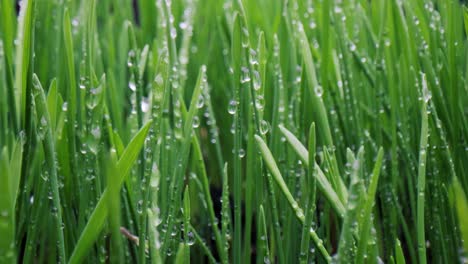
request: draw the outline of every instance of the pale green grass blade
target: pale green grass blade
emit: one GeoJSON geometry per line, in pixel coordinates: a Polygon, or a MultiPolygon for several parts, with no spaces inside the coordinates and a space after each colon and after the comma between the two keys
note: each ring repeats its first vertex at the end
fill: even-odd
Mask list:
{"type": "Polygon", "coordinates": [[[19,49],[16,54],[15,68],[16,76],[15,80],[17,112],[21,117],[17,119],[22,121],[21,127],[26,127],[27,99],[29,93],[28,88],[28,79],[29,68],[32,67],[30,59],[33,52],[33,40],[34,18],[35,0],[28,0],[22,3],[22,7],[20,11],[19,17],[18,34],[17,38],[19,41],[19,49]]]}
{"type": "MultiPolygon", "coordinates": [[[[345,210],[344,206],[330,183],[319,166],[315,162],[315,169],[318,171],[315,174],[317,181],[318,186],[337,213],[340,217],[344,216],[345,210]]],[[[286,139],[290,144],[304,164],[309,168],[309,153],[299,140],[290,132],[287,129],[280,125],[280,129],[286,139]]]]}
{"type": "Polygon", "coordinates": [[[418,190],[417,201],[417,238],[419,261],[421,263],[427,263],[426,251],[425,218],[425,205],[426,171],[426,162],[428,139],[429,134],[428,127],[428,121],[427,104],[430,99],[430,93],[426,79],[425,73],[421,75],[422,83],[422,95],[423,97],[421,113],[421,129],[419,151],[418,180],[418,185],[417,192],[418,190]]]}
{"type": "Polygon", "coordinates": [[[32,79],[32,83],[34,87],[34,91],[33,91],[35,99],[36,113],[40,120],[39,129],[43,135],[42,135],[44,154],[50,175],[53,206],[53,210],[55,218],[56,233],[58,237],[58,241],[59,261],[66,261],[64,235],[62,225],[64,226],[62,214],[62,205],[60,200],[58,176],[57,160],[54,136],[53,134],[50,115],[48,110],[46,98],[44,90],[37,76],[33,73],[32,79]]]}
{"type": "MultiPolygon", "coordinates": [[[[185,114],[185,105],[182,105],[183,112],[185,117],[185,121],[183,129],[183,137],[179,152],[174,164],[175,168],[172,172],[172,180],[170,181],[169,192],[170,199],[167,220],[167,229],[173,231],[175,224],[175,219],[178,214],[180,199],[177,198],[180,191],[181,191],[184,178],[184,174],[188,163],[190,147],[191,146],[193,129],[194,119],[198,112],[198,103],[202,90],[207,86],[206,73],[206,66],[202,65],[199,70],[197,80],[192,94],[189,111],[185,114]]],[[[163,241],[162,252],[166,254],[168,249],[167,247],[171,239],[170,234],[172,232],[166,232],[163,241]]]]}
{"type": "MultiPolygon", "coordinates": [[[[315,166],[309,168],[307,176],[307,186],[308,191],[306,194],[307,198],[307,202],[306,213],[302,232],[300,258],[300,263],[304,264],[308,263],[309,241],[309,231],[311,228],[316,205],[316,179],[315,172],[316,174],[315,166]]],[[[309,130],[309,141],[308,145],[309,155],[309,164],[315,164],[316,141],[315,128],[315,123],[312,123],[309,130]]]]}
{"type": "MultiPolygon", "coordinates": [[[[255,137],[258,146],[261,152],[263,158],[268,168],[276,182],[279,186],[282,192],[286,197],[291,207],[294,211],[298,219],[302,222],[304,222],[304,215],[303,211],[299,206],[292,195],[283,179],[274,159],[267,145],[260,136],[256,135],[255,137]]],[[[325,260],[330,261],[331,257],[325,248],[321,239],[317,235],[314,230],[310,230],[310,235],[325,260]]]]}
{"type": "Polygon", "coordinates": [[[350,186],[349,188],[350,194],[346,207],[346,213],[343,219],[342,227],[340,237],[340,242],[338,247],[337,258],[338,262],[343,263],[348,263],[353,262],[356,258],[356,244],[353,236],[358,232],[359,226],[357,222],[359,217],[360,203],[360,188],[362,176],[362,167],[364,164],[363,155],[364,149],[361,147],[358,152],[357,157],[355,157],[351,150],[348,149],[348,161],[351,165],[350,186]]]}
{"type": "Polygon", "coordinates": [[[467,258],[465,218],[468,188],[467,135],[468,13],[465,0],[378,0],[374,1],[292,0],[279,1],[217,0],[78,0],[0,0],[0,179],[0,251],[5,263],[24,262],[50,263],[65,262],[70,253],[77,254],[69,261],[97,263],[206,263],[327,263],[322,251],[335,255],[331,262],[362,263],[459,263],[467,258]],[[127,153],[126,147],[149,119],[153,119],[139,153],[127,153]],[[200,83],[200,66],[208,68],[200,83]],[[311,122],[316,124],[316,136],[312,136],[311,122]],[[258,138],[266,142],[263,153],[258,138]],[[57,208],[61,209],[61,221],[57,221],[57,208]],[[39,78],[44,88],[36,89],[39,78]]]}
{"type": "MultiPolygon", "coordinates": [[[[108,211],[108,197],[109,195],[107,190],[105,190],[95,208],[91,216],[86,225],[85,229],[83,230],[70,258],[68,263],[80,263],[86,256],[91,247],[100,234],[107,217],[108,211]]],[[[117,168],[118,174],[115,179],[120,187],[134,164],[142,148],[151,124],[151,120],[143,127],[140,130],[134,137],[128,145],[121,156],[117,164],[117,168]]]]}

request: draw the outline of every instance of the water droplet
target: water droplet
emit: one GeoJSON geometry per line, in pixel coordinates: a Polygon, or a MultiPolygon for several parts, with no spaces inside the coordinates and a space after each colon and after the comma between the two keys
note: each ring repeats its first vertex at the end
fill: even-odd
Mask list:
{"type": "Polygon", "coordinates": [[[156,75],[154,79],[154,82],[157,84],[155,85],[162,86],[164,81],[162,76],[160,73],[156,75]]]}
{"type": "Polygon", "coordinates": [[[198,109],[202,108],[204,105],[204,100],[205,102],[203,95],[200,95],[197,101],[196,106],[198,109]]]}
{"type": "Polygon", "coordinates": [[[99,126],[95,126],[97,127],[92,128],[91,132],[92,136],[96,139],[99,139],[101,136],[101,131],[99,126]]]}
{"type": "Polygon", "coordinates": [[[141,111],[144,113],[148,112],[150,108],[150,104],[149,99],[150,98],[142,97],[141,106],[141,111]]]}
{"type": "Polygon", "coordinates": [[[40,121],[41,125],[45,127],[46,125],[47,127],[47,118],[46,120],[45,116],[42,116],[40,121]]]}
{"type": "Polygon", "coordinates": [[[314,91],[317,97],[322,97],[323,93],[323,89],[322,86],[318,85],[314,88],[314,91]]]}
{"type": "Polygon", "coordinates": [[[83,154],[83,155],[87,153],[86,146],[87,145],[83,143],[80,150],[81,154],[83,154]]]}
{"type": "Polygon", "coordinates": [[[250,59],[249,61],[251,65],[257,65],[258,63],[257,54],[255,50],[251,49],[250,50],[250,59]]]}
{"type": "Polygon", "coordinates": [[[249,32],[247,28],[245,27],[243,27],[242,30],[243,35],[242,40],[242,47],[245,48],[249,46],[249,32]]]}
{"type": "Polygon", "coordinates": [[[198,128],[200,125],[200,120],[198,116],[194,116],[192,124],[193,129],[194,128],[198,128]]]}
{"type": "Polygon", "coordinates": [[[174,39],[177,37],[177,30],[175,28],[171,28],[170,32],[170,36],[173,40],[174,39]]]}
{"type": "Polygon", "coordinates": [[[188,23],[184,21],[182,22],[181,23],[180,21],[179,26],[182,30],[187,29],[188,25],[188,23]]]}
{"type": "Polygon", "coordinates": [[[239,158],[241,158],[245,157],[245,150],[241,148],[241,150],[240,148],[238,154],[239,158]]]}
{"type": "Polygon", "coordinates": [[[385,39],[384,41],[384,45],[387,47],[388,47],[392,44],[391,43],[390,39],[385,39]]]}
{"type": "Polygon", "coordinates": [[[264,97],[262,95],[258,95],[256,98],[255,102],[255,106],[257,110],[262,111],[264,109],[265,103],[264,97]]]}
{"type": "Polygon", "coordinates": [[[249,69],[245,67],[242,67],[241,71],[242,71],[240,82],[243,83],[241,84],[249,82],[251,80],[250,75],[249,69]]]}
{"type": "Polygon", "coordinates": [[[137,203],[137,210],[138,214],[142,214],[143,210],[143,200],[139,200],[137,203]]]}
{"type": "Polygon", "coordinates": [[[136,87],[135,78],[133,74],[132,75],[129,81],[128,86],[131,89],[129,90],[136,91],[136,87]]]}
{"type": "Polygon", "coordinates": [[[259,89],[260,91],[261,85],[261,79],[260,75],[258,71],[253,71],[253,84],[254,90],[258,91],[259,89]]]}
{"type": "Polygon", "coordinates": [[[128,53],[128,56],[127,65],[129,68],[133,67],[133,60],[135,56],[135,52],[134,50],[130,50],[128,53]]]}
{"type": "Polygon", "coordinates": [[[426,77],[427,76],[423,73],[421,73],[422,81],[422,90],[423,100],[427,103],[428,103],[432,96],[431,92],[428,87],[426,77]]]}
{"type": "Polygon", "coordinates": [[[62,106],[62,110],[65,112],[68,111],[68,102],[65,101],[62,106]]]}
{"type": "Polygon", "coordinates": [[[260,123],[260,128],[259,126],[260,132],[263,136],[264,135],[268,133],[270,126],[268,122],[266,120],[262,120],[260,123]]]}
{"type": "Polygon", "coordinates": [[[234,115],[237,111],[238,102],[236,100],[232,100],[229,102],[228,109],[228,113],[232,115],[234,115]]]}
{"type": "Polygon", "coordinates": [[[195,243],[195,237],[193,233],[194,232],[189,231],[187,234],[188,242],[187,240],[187,245],[190,246],[194,245],[195,243]]]}
{"type": "Polygon", "coordinates": [[[311,29],[315,29],[317,27],[317,23],[316,25],[315,21],[311,21],[309,24],[309,26],[311,29]]]}

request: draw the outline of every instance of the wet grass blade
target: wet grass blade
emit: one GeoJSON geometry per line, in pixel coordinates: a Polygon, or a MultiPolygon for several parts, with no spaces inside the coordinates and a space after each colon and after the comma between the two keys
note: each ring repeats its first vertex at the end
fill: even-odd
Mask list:
{"type": "Polygon", "coordinates": [[[52,197],[54,218],[56,218],[56,228],[55,230],[58,237],[58,247],[59,261],[66,261],[64,236],[63,231],[63,225],[64,225],[62,213],[62,205],[60,200],[58,176],[57,160],[54,136],[52,129],[51,120],[44,90],[37,76],[34,74],[32,78],[37,116],[40,117],[40,130],[44,130],[43,143],[44,154],[46,158],[46,162],[50,175],[52,197]]]}
{"type": "MultiPolygon", "coordinates": [[[[345,210],[344,206],[331,184],[326,177],[318,165],[315,162],[315,169],[318,171],[315,175],[317,179],[317,183],[320,190],[325,196],[340,217],[344,216],[345,210]]],[[[309,153],[299,140],[290,132],[287,129],[280,125],[280,129],[286,139],[290,144],[304,164],[309,168],[309,153]]]]}
{"type": "MultiPolygon", "coordinates": [[[[307,179],[307,191],[306,195],[307,199],[306,213],[302,232],[301,245],[300,258],[300,262],[303,264],[308,263],[309,241],[309,233],[312,226],[313,217],[315,212],[316,206],[316,173],[315,166],[311,166],[308,170],[307,179]]],[[[315,123],[312,123],[309,130],[309,142],[308,146],[309,156],[309,164],[315,164],[316,139],[315,130],[315,123]]]]}
{"type": "Polygon", "coordinates": [[[371,216],[372,208],[375,202],[375,194],[377,189],[381,167],[382,167],[383,154],[383,150],[384,149],[380,148],[378,153],[372,174],[370,183],[368,189],[367,196],[365,202],[361,219],[362,219],[362,223],[360,223],[360,230],[359,239],[358,250],[356,254],[356,263],[364,263],[364,257],[366,253],[366,249],[368,245],[368,238],[370,229],[372,225],[371,216]]]}
{"type": "MultiPolygon", "coordinates": [[[[454,178],[453,181],[453,186],[452,186],[454,194],[454,198],[459,222],[462,223],[468,219],[468,200],[466,194],[457,178],[454,178]]],[[[465,253],[468,252],[468,227],[465,223],[460,225],[461,230],[461,234],[463,242],[465,253]]]]}
{"type": "Polygon", "coordinates": [[[14,245],[15,241],[14,234],[15,230],[14,211],[13,202],[14,198],[11,192],[10,184],[11,176],[7,150],[5,146],[1,151],[0,160],[0,169],[3,171],[0,175],[0,180],[2,183],[0,187],[0,258],[0,262],[5,263],[10,263],[15,262],[16,254],[14,245]]]}
{"type": "Polygon", "coordinates": [[[405,258],[401,245],[400,240],[399,242],[398,238],[395,244],[395,263],[398,264],[404,264],[406,263],[405,258]]]}
{"type": "Polygon", "coordinates": [[[264,262],[265,263],[270,263],[271,259],[268,241],[268,236],[264,210],[262,205],[260,205],[259,216],[260,221],[261,219],[259,226],[260,228],[259,232],[260,238],[259,244],[260,252],[259,256],[260,260],[264,262]]]}
{"type": "Polygon", "coordinates": [[[190,205],[190,195],[188,186],[185,188],[183,200],[184,204],[183,208],[184,220],[184,241],[185,243],[183,247],[183,259],[184,259],[182,263],[190,263],[190,246],[191,242],[190,242],[192,234],[190,232],[190,221],[191,215],[190,217],[191,212],[190,205]]]}
{"type": "Polygon", "coordinates": [[[417,238],[419,261],[421,263],[426,263],[427,261],[426,253],[425,218],[425,198],[426,176],[426,162],[428,138],[428,122],[427,103],[429,99],[429,93],[427,85],[426,78],[424,74],[422,74],[422,87],[423,99],[421,113],[421,129],[419,151],[418,179],[418,185],[417,192],[418,190],[417,201],[417,238]]]}
{"type": "Polygon", "coordinates": [[[27,81],[31,79],[28,78],[29,69],[31,62],[30,60],[33,53],[33,39],[35,0],[29,0],[22,3],[22,5],[19,16],[18,34],[17,39],[19,40],[18,47],[19,47],[16,53],[15,69],[16,75],[15,74],[16,100],[17,109],[16,113],[20,116],[16,119],[22,121],[21,127],[23,128],[26,126],[27,102],[27,97],[29,96],[27,87],[28,87],[27,81]]]}
{"type": "MultiPolygon", "coordinates": [[[[304,222],[304,215],[303,211],[299,206],[292,195],[283,179],[274,159],[267,145],[260,136],[256,135],[255,138],[258,146],[261,152],[263,158],[268,168],[276,182],[279,186],[283,194],[288,201],[291,207],[294,211],[298,219],[302,222],[304,222]]],[[[321,253],[325,260],[330,261],[331,259],[330,255],[323,245],[323,241],[318,237],[314,230],[310,230],[310,235],[314,242],[317,247],[321,253]]]]}
{"type": "MultiPolygon", "coordinates": [[[[107,190],[105,190],[95,208],[83,231],[82,232],[78,241],[69,260],[69,264],[79,263],[83,260],[100,233],[106,220],[108,212],[108,197],[109,195],[107,190]]],[[[134,164],[142,148],[151,124],[151,120],[143,127],[140,130],[134,137],[128,145],[121,156],[117,164],[117,169],[118,173],[115,180],[120,187],[134,164]]]]}
{"type": "Polygon", "coordinates": [[[226,162],[223,171],[223,177],[222,200],[221,223],[222,227],[223,247],[221,250],[222,254],[221,255],[221,262],[226,264],[229,263],[229,257],[228,259],[229,253],[230,233],[229,229],[232,225],[231,220],[230,207],[229,194],[228,171],[228,166],[226,162]]]}

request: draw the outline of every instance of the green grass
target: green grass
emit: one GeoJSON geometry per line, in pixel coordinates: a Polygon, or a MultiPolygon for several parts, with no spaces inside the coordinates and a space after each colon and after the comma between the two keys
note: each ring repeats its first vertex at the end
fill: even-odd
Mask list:
{"type": "Polygon", "coordinates": [[[0,263],[382,263],[466,263],[468,256],[468,9],[464,0],[354,0],[344,1],[322,0],[255,1],[239,0],[82,0],[23,0],[17,13],[15,0],[0,0],[0,263]]]}

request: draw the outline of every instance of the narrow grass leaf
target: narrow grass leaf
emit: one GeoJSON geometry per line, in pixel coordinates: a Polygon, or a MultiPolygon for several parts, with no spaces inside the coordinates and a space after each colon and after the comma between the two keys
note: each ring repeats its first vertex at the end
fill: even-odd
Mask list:
{"type": "MultiPolygon", "coordinates": [[[[303,211],[293,197],[284,181],[273,157],[267,145],[260,136],[256,135],[255,137],[258,146],[261,152],[263,158],[268,168],[276,182],[279,186],[283,194],[288,201],[291,207],[294,211],[298,219],[302,222],[304,222],[304,215],[303,211]]],[[[323,241],[318,237],[314,230],[310,230],[310,234],[315,244],[321,253],[324,258],[328,261],[332,260],[331,259],[329,254],[323,245],[323,241]]]]}
{"type": "Polygon", "coordinates": [[[66,261],[64,235],[62,225],[63,225],[62,206],[60,199],[58,176],[57,159],[56,155],[55,142],[53,135],[51,121],[44,90],[37,76],[33,73],[32,81],[34,89],[33,93],[35,98],[36,114],[40,119],[39,130],[43,130],[43,146],[45,158],[50,175],[52,196],[54,217],[56,218],[56,228],[55,230],[58,237],[58,247],[59,261],[66,261]]]}
{"type": "Polygon", "coordinates": [[[1,152],[0,157],[0,168],[2,172],[0,175],[0,180],[2,183],[0,186],[0,263],[11,263],[15,262],[16,254],[14,245],[15,241],[14,232],[15,234],[15,225],[14,216],[13,203],[10,186],[11,177],[7,149],[8,148],[4,147],[1,152]]]}
{"type": "MultiPolygon", "coordinates": [[[[344,216],[345,210],[344,206],[337,194],[319,166],[315,162],[315,168],[317,171],[315,175],[317,179],[317,183],[320,190],[322,192],[340,217],[344,216]]],[[[281,125],[280,124],[280,129],[283,134],[286,138],[301,160],[308,168],[309,166],[309,154],[305,147],[302,144],[294,135],[281,125]]]]}
{"type": "Polygon", "coordinates": [[[465,192],[464,192],[462,187],[458,179],[454,177],[453,181],[452,186],[454,194],[456,209],[458,216],[458,220],[460,223],[461,234],[465,253],[468,252],[468,227],[466,224],[466,222],[468,218],[468,200],[465,192]]]}
{"type": "Polygon", "coordinates": [[[426,176],[426,162],[428,138],[429,134],[428,129],[428,121],[427,104],[429,100],[429,93],[425,74],[422,74],[422,89],[423,97],[421,113],[421,129],[419,151],[418,179],[418,185],[417,192],[418,190],[417,201],[417,238],[419,260],[421,264],[427,262],[426,252],[425,219],[425,198],[426,176]]]}
{"type": "MultiPolygon", "coordinates": [[[[108,212],[108,204],[107,200],[109,195],[107,189],[106,189],[99,200],[78,241],[69,260],[69,264],[79,263],[83,260],[93,244],[100,234],[106,220],[108,212]]],[[[142,148],[151,124],[150,120],[133,138],[124,151],[117,164],[118,175],[115,175],[118,186],[121,186],[126,177],[137,158],[139,153],[142,148]]]]}
{"type": "Polygon", "coordinates": [[[375,195],[377,188],[380,172],[382,166],[383,154],[383,150],[384,149],[380,148],[378,153],[372,174],[364,206],[361,219],[362,223],[360,223],[360,232],[359,237],[358,250],[356,256],[356,263],[364,263],[364,258],[368,244],[368,239],[370,228],[372,227],[371,216],[372,208],[374,204],[375,199],[375,195]]]}

